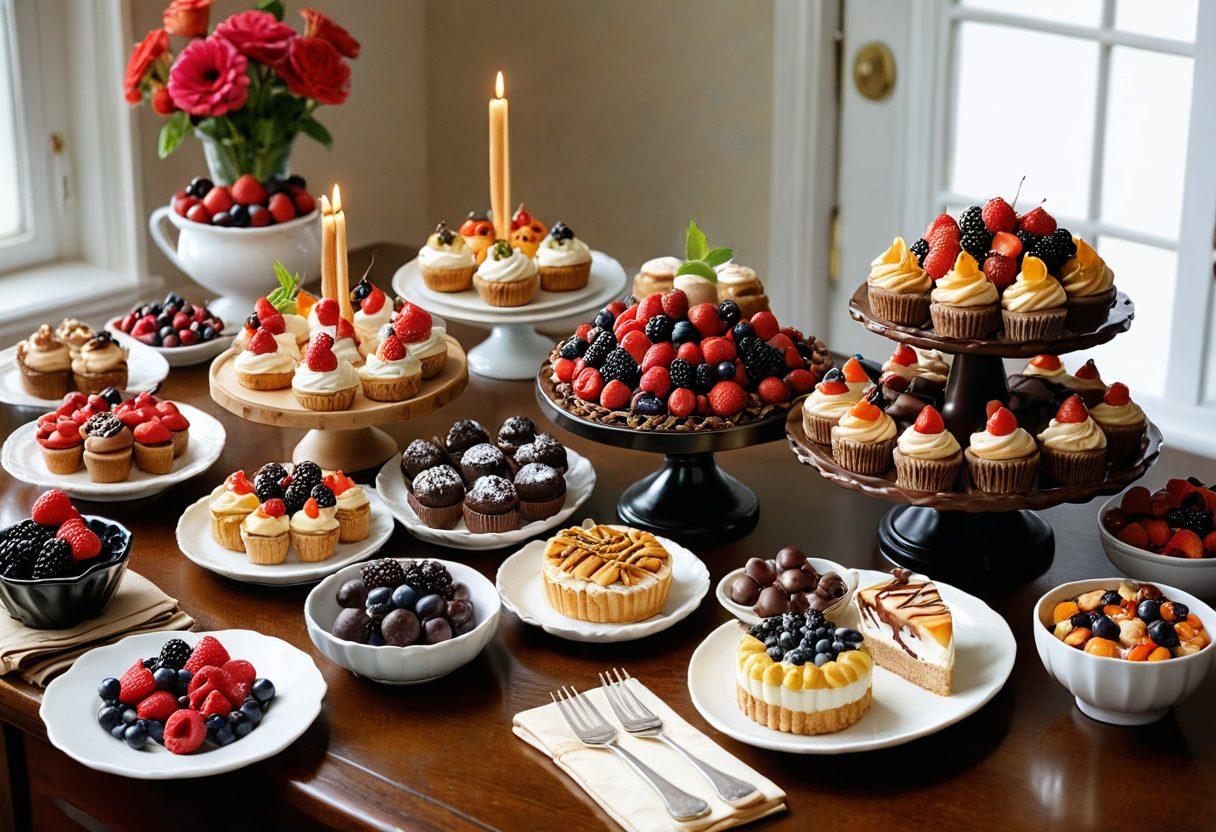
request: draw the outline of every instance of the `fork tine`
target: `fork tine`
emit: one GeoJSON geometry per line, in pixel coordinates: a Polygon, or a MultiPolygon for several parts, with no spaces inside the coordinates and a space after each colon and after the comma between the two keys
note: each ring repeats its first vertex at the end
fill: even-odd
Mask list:
{"type": "Polygon", "coordinates": [[[563,690],[565,691],[573,709],[577,711],[581,716],[584,726],[584,730],[592,731],[597,721],[588,709],[585,699],[573,686],[567,687],[563,686],[563,690]]]}
{"type": "Polygon", "coordinates": [[[619,720],[623,723],[630,721],[632,717],[624,707],[624,703],[614,689],[611,679],[601,672],[599,676],[605,694],[613,711],[619,720]]]}
{"type": "Polygon", "coordinates": [[[599,725],[604,726],[608,725],[608,722],[598,710],[588,696],[576,692],[581,702],[591,711],[599,725]]]}
{"type": "MultiPolygon", "coordinates": [[[[650,709],[643,703],[633,690],[620,679],[619,671],[618,670],[619,689],[623,691],[624,697],[630,704],[633,709],[644,719],[654,716],[650,709]]],[[[625,670],[625,679],[631,678],[625,670]]]]}
{"type": "Polygon", "coordinates": [[[634,707],[632,692],[625,686],[619,672],[614,668],[609,671],[608,675],[610,686],[621,706],[627,713],[630,720],[635,720],[645,719],[648,715],[645,711],[634,707]],[[615,673],[615,680],[612,679],[615,673]]]}
{"type": "Polygon", "coordinates": [[[581,720],[565,696],[564,689],[556,696],[550,691],[551,698],[558,706],[561,713],[571,729],[576,735],[584,731],[581,725],[581,720]]]}

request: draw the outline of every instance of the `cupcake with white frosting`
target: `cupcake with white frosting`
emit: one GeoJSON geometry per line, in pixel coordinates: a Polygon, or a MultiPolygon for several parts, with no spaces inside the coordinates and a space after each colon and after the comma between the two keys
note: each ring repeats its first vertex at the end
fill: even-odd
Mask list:
{"type": "Polygon", "coordinates": [[[357,370],[364,396],[375,401],[392,402],[403,401],[417,394],[422,380],[422,365],[393,332],[379,343],[376,352],[368,356],[364,366],[357,370]]]}
{"type": "Polygon", "coordinates": [[[340,525],[334,508],[320,508],[316,499],[310,497],[302,508],[292,515],[289,526],[290,538],[299,560],[303,562],[317,562],[326,560],[334,553],[340,534],[340,525]]]}
{"type": "Polygon", "coordinates": [[[995,402],[989,405],[989,414],[984,430],[972,434],[965,456],[972,481],[976,488],[986,493],[1001,495],[1021,494],[1031,488],[1038,470],[1040,453],[1033,437],[1024,429],[1018,426],[1017,419],[1010,410],[995,402]]]}
{"type": "Polygon", "coordinates": [[[1056,415],[1038,437],[1042,451],[1044,473],[1053,481],[1063,486],[1087,484],[1101,480],[1105,469],[1107,442],[1106,435],[1090,415],[1081,397],[1075,393],[1061,404],[1056,415]]]}
{"type": "Polygon", "coordinates": [[[540,243],[536,253],[536,262],[539,273],[540,288],[545,291],[572,291],[584,288],[588,281],[592,259],[589,247],[581,240],[560,220],[549,230],[548,234],[540,243]]]}
{"type": "MultiPolygon", "coordinates": [[[[447,354],[446,326],[442,320],[431,315],[424,309],[407,301],[392,319],[391,330],[400,340],[410,354],[420,362],[423,381],[439,375],[445,365],[447,354]]],[[[383,329],[381,335],[386,338],[390,330],[383,329]]]]}
{"type": "Polygon", "coordinates": [[[350,362],[335,355],[333,348],[333,339],[322,331],[314,336],[308,347],[304,362],[296,368],[291,385],[294,396],[300,405],[310,410],[327,412],[345,410],[350,408],[361,385],[358,372],[350,362]]]}
{"type": "Polygon", "coordinates": [[[532,300],[539,283],[536,262],[501,239],[490,248],[485,259],[473,275],[473,283],[483,301],[491,307],[516,307],[525,305],[532,300]]]}
{"type": "Polygon", "coordinates": [[[851,388],[845,381],[843,373],[837,368],[832,368],[816,386],[812,392],[804,401],[802,407],[803,428],[809,440],[821,445],[831,445],[831,430],[861,397],[861,390],[851,388]]]}
{"type": "Polygon", "coordinates": [[[264,327],[255,331],[242,350],[233,361],[233,366],[238,382],[248,389],[264,391],[285,389],[291,386],[297,362],[285,349],[279,338],[286,337],[290,342],[291,348],[295,348],[294,337],[284,333],[277,337],[264,327]]]}
{"type": "Polygon", "coordinates": [[[903,487],[928,492],[952,491],[962,466],[963,454],[960,445],[953,435],[945,429],[944,421],[937,409],[930,405],[922,409],[913,425],[901,434],[893,452],[898,484],[903,487]]]}
{"type": "Polygon", "coordinates": [[[457,292],[472,288],[472,278],[477,265],[475,253],[462,236],[448,228],[445,222],[439,222],[434,232],[429,236],[424,247],[419,251],[418,262],[425,284],[432,290],[442,292],[457,292]]]}
{"type": "Polygon", "coordinates": [[[1090,410],[1090,415],[1107,437],[1107,458],[1116,469],[1124,468],[1139,456],[1143,439],[1147,428],[1147,419],[1141,408],[1131,399],[1127,385],[1116,381],[1107,390],[1102,401],[1090,410]]]}
{"type": "Polygon", "coordinates": [[[285,512],[285,506],[281,499],[274,498],[264,502],[256,509],[245,516],[240,525],[240,537],[247,557],[250,563],[261,565],[277,565],[285,562],[290,546],[290,522],[285,512]]]}
{"type": "Polygon", "coordinates": [[[367,538],[370,531],[370,501],[365,489],[339,470],[326,475],[322,483],[334,493],[336,502],[334,515],[339,524],[339,542],[344,543],[357,542],[367,538]]]}

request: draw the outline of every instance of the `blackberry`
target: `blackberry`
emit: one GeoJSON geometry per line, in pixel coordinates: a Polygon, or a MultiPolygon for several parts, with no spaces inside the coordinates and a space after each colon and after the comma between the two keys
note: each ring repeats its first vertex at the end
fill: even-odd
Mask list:
{"type": "Polygon", "coordinates": [[[1034,253],[1038,257],[1043,260],[1049,272],[1058,273],[1065,263],[1075,252],[1075,245],[1072,240],[1071,233],[1065,229],[1057,229],[1051,234],[1038,239],[1034,253]]]}
{"type": "Polygon", "coordinates": [[[664,341],[671,341],[674,328],[674,322],[671,318],[664,314],[657,314],[650,318],[645,325],[645,333],[652,343],[656,343],[664,341]]]}
{"type": "Polygon", "coordinates": [[[55,530],[49,527],[39,525],[31,519],[26,519],[3,530],[0,534],[0,544],[12,540],[23,540],[32,541],[39,545],[46,540],[54,536],[55,530]]]}
{"type": "Polygon", "coordinates": [[[452,598],[452,578],[445,566],[433,560],[416,560],[408,563],[404,569],[404,582],[415,589],[422,596],[429,594],[437,594],[449,600],[452,598]]]}
{"type": "Polygon", "coordinates": [[[920,238],[909,247],[910,252],[916,256],[918,264],[923,267],[923,262],[929,251],[929,246],[927,240],[920,238]]]}
{"type": "Polygon", "coordinates": [[[255,492],[260,502],[265,502],[270,499],[277,498],[282,499],[284,495],[284,490],[279,483],[279,479],[272,475],[260,474],[254,478],[254,486],[255,492]]]}
{"type": "Polygon", "coordinates": [[[1023,229],[1019,229],[1016,233],[1016,235],[1022,244],[1022,256],[1029,254],[1037,255],[1036,249],[1039,243],[1043,238],[1023,229]]]}
{"type": "Polygon", "coordinates": [[[718,381],[717,374],[715,368],[708,364],[703,363],[695,366],[695,392],[702,394],[708,394],[718,381]]]}
{"type": "Polygon", "coordinates": [[[300,480],[295,480],[284,492],[282,497],[289,515],[301,510],[309,497],[313,486],[306,481],[300,480]]]}
{"type": "Polygon", "coordinates": [[[960,244],[963,250],[967,251],[981,265],[992,245],[993,235],[982,226],[977,230],[973,229],[963,232],[960,238],[960,244]]]}
{"type": "Polygon", "coordinates": [[[322,508],[330,508],[336,506],[336,497],[333,491],[323,483],[319,483],[310,489],[309,496],[316,501],[317,505],[322,508]]]}
{"type": "Polygon", "coordinates": [[[982,208],[977,205],[973,205],[963,211],[959,217],[958,222],[960,234],[964,235],[969,232],[980,231],[988,232],[982,217],[982,208]]]}
{"type": "Polygon", "coordinates": [[[580,338],[576,337],[572,337],[563,345],[560,351],[561,357],[573,360],[577,360],[588,350],[589,343],[580,338]]]}
{"type": "Polygon", "coordinates": [[[717,307],[717,311],[721,320],[726,324],[728,328],[733,328],[741,319],[741,311],[737,303],[733,300],[728,299],[721,302],[717,307]]]}
{"type": "Polygon", "coordinates": [[[614,379],[619,380],[631,389],[636,388],[640,378],[640,372],[638,366],[630,354],[622,348],[616,348],[609,353],[600,371],[605,384],[614,379]]]}
{"type": "Polygon", "coordinates": [[[599,369],[604,363],[608,355],[615,346],[615,340],[611,333],[603,332],[597,336],[583,355],[583,360],[587,366],[599,369]]]}
{"type": "Polygon", "coordinates": [[[66,540],[51,538],[44,542],[40,548],[32,568],[31,577],[35,579],[60,577],[66,574],[72,564],[71,549],[70,545],[66,540]]]}
{"type": "Polygon", "coordinates": [[[394,588],[405,582],[405,573],[399,562],[393,559],[386,558],[370,562],[362,568],[361,573],[365,586],[369,592],[373,589],[381,587],[394,588]]]}
{"type": "Polygon", "coordinates": [[[43,541],[24,538],[14,538],[5,541],[0,547],[0,574],[12,578],[28,578],[43,541]]]}
{"type": "Polygon", "coordinates": [[[695,382],[695,374],[692,365],[684,359],[680,358],[674,358],[669,367],[669,372],[673,388],[685,388],[692,389],[695,382]]]}
{"type": "Polygon", "coordinates": [[[1176,529],[1188,529],[1202,538],[1212,531],[1213,523],[1213,517],[1210,512],[1193,509],[1181,508],[1177,508],[1169,510],[1164,518],[1170,527],[1176,529]]]}
{"type": "Polygon", "coordinates": [[[283,465],[275,462],[270,462],[263,465],[257,472],[255,478],[265,476],[272,479],[277,483],[287,476],[287,472],[283,465]]]}
{"type": "Polygon", "coordinates": [[[158,667],[179,670],[183,668],[192,652],[191,647],[183,640],[175,638],[166,642],[161,649],[157,662],[158,667]]]}
{"type": "Polygon", "coordinates": [[[310,487],[321,482],[322,478],[322,469],[314,462],[306,460],[295,465],[292,472],[293,484],[301,482],[307,483],[310,487]]]}
{"type": "Polygon", "coordinates": [[[743,359],[745,371],[748,381],[754,384],[772,375],[777,374],[775,370],[778,365],[784,366],[784,360],[780,351],[766,343],[753,338],[747,344],[747,349],[743,351],[743,359]]]}

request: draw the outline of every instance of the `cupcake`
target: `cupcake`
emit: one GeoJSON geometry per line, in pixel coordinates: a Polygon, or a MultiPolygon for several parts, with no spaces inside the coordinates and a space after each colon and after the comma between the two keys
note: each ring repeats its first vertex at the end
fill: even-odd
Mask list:
{"type": "Polygon", "coordinates": [[[893,454],[897,475],[897,482],[901,487],[928,492],[952,491],[962,466],[963,454],[960,445],[954,436],[946,430],[940,413],[931,405],[922,409],[915,422],[899,436],[893,454]]]}
{"type": "Polygon", "coordinates": [[[43,324],[27,339],[18,343],[16,350],[16,358],[23,389],[29,395],[44,399],[61,399],[72,387],[72,360],[68,346],[55,338],[49,325],[43,324]]]}
{"type": "Polygon", "coordinates": [[[811,441],[821,445],[831,445],[831,430],[861,397],[861,390],[852,390],[845,381],[842,371],[837,368],[832,368],[804,401],[802,407],[802,420],[804,431],[811,441]]]}
{"type": "Polygon", "coordinates": [[[831,430],[830,438],[833,457],[837,464],[850,471],[860,474],[878,474],[887,470],[891,465],[897,430],[894,421],[878,407],[864,399],[855,403],[831,430]]]}
{"type": "Polygon", "coordinates": [[[423,471],[413,479],[412,488],[407,494],[407,502],[422,523],[431,528],[452,529],[462,516],[462,502],[465,497],[464,483],[456,469],[449,465],[440,465],[423,471]]]}
{"type": "Polygon", "coordinates": [[[421,364],[421,378],[427,380],[436,377],[443,369],[447,356],[446,328],[424,309],[407,301],[393,319],[392,324],[393,331],[409,351],[421,364]]]}
{"type": "Polygon", "coordinates": [[[475,211],[470,211],[459,230],[460,236],[473,254],[476,264],[480,265],[486,258],[489,250],[495,243],[495,228],[485,215],[475,211]]]}
{"type": "Polygon", "coordinates": [[[55,332],[55,338],[68,347],[70,354],[73,359],[77,357],[86,343],[93,339],[95,332],[91,327],[74,318],[65,318],[55,332]]]}
{"type": "Polygon", "coordinates": [[[158,417],[153,417],[140,423],[132,429],[134,463],[137,468],[147,473],[157,475],[170,473],[174,458],[173,439],[172,434],[158,417]]]}
{"type": "Polygon", "coordinates": [[[1005,339],[1017,342],[1052,339],[1062,335],[1067,312],[1065,291],[1056,279],[1049,274],[1045,262],[1033,255],[1026,255],[1023,259],[1020,272],[1013,283],[1006,288],[1001,298],[1002,319],[1005,339]]]}
{"type": "Polygon", "coordinates": [[[952,269],[939,279],[931,293],[930,313],[936,333],[941,336],[964,339],[977,339],[989,336],[997,329],[1001,320],[999,296],[995,286],[985,278],[974,257],[965,251],[960,251],[952,269]]]}
{"type": "MultiPolygon", "coordinates": [[[[256,330],[243,349],[233,360],[233,367],[238,383],[248,389],[265,391],[285,389],[291,387],[297,363],[281,346],[269,329],[263,327],[256,330]]],[[[294,337],[283,333],[283,337],[290,339],[294,348],[294,337]]]]}
{"type": "Polygon", "coordinates": [[[188,447],[190,422],[180,411],[176,404],[170,401],[163,401],[155,403],[155,410],[162,423],[171,432],[175,458],[180,458],[186,451],[188,447]]]}
{"type": "Polygon", "coordinates": [[[1030,434],[1018,425],[1013,413],[998,403],[989,407],[990,412],[984,430],[972,434],[965,456],[972,481],[976,488],[986,493],[1000,495],[1012,495],[1024,493],[1032,487],[1039,466],[1040,452],[1030,434]]]}
{"type": "Polygon", "coordinates": [[[508,242],[499,240],[493,245],[474,275],[473,281],[480,297],[487,305],[495,307],[516,307],[528,304],[533,298],[539,282],[536,263],[520,251],[511,247],[508,242]]]}
{"type": "Polygon", "coordinates": [[[339,542],[344,543],[358,542],[367,538],[369,534],[371,512],[369,499],[365,490],[339,470],[324,477],[323,484],[335,495],[336,507],[335,517],[339,524],[339,542]]]}
{"type": "Polygon", "coordinates": [[[1080,396],[1087,408],[1095,406],[1101,402],[1107,390],[1093,359],[1088,359],[1074,374],[1066,375],[1060,379],[1060,384],[1064,389],[1080,396]]]}
{"type": "Polygon", "coordinates": [[[538,249],[548,230],[543,222],[533,217],[521,202],[511,217],[509,240],[512,247],[517,248],[527,256],[533,258],[537,256],[538,249]]]}
{"type": "Polygon", "coordinates": [[[506,478],[511,474],[505,455],[494,445],[487,443],[480,443],[469,448],[461,454],[459,469],[466,484],[470,485],[483,476],[495,475],[506,478]]]}
{"type": "Polygon", "coordinates": [[[128,379],[128,351],[116,343],[110,333],[102,331],[98,333],[81,347],[79,355],[73,358],[71,365],[74,385],[78,391],[88,393],[95,393],[109,387],[125,389],[128,379]]]}
{"type": "Polygon", "coordinates": [[[285,562],[291,542],[290,531],[290,523],[283,500],[278,498],[270,498],[244,517],[239,526],[240,541],[250,563],[261,565],[277,565],[285,562]]]}
{"type": "Polygon", "coordinates": [[[539,272],[540,288],[545,291],[561,292],[582,289],[587,285],[592,261],[590,249],[563,223],[559,221],[550,229],[548,234],[540,243],[536,253],[536,262],[539,272]]]}
{"type": "Polygon", "coordinates": [[[462,454],[467,450],[475,445],[489,442],[490,438],[485,428],[476,421],[471,419],[464,419],[453,422],[444,440],[444,448],[453,465],[458,466],[462,454]]]}
{"type": "Polygon", "coordinates": [[[223,484],[215,488],[210,496],[209,509],[212,538],[222,547],[235,551],[245,551],[240,532],[242,522],[246,516],[258,508],[259,502],[253,485],[246,476],[243,470],[238,470],[227,478],[223,484]]]}
{"type": "Polygon", "coordinates": [[[698,274],[677,274],[673,282],[673,288],[683,291],[687,297],[689,309],[703,303],[708,303],[716,307],[718,300],[718,290],[716,282],[698,274]]]}
{"type": "Polygon", "coordinates": [[[339,359],[332,350],[333,339],[325,333],[318,333],[309,344],[305,360],[295,371],[291,385],[294,396],[300,405],[310,410],[327,412],[347,410],[353,405],[356,394],[360,387],[360,380],[358,372],[349,361],[339,359]]]}
{"type": "Polygon", "coordinates": [[[674,279],[677,271],[684,262],[678,258],[673,256],[663,256],[646,261],[634,277],[632,287],[632,293],[635,299],[639,301],[651,294],[669,292],[674,286],[674,279]]]}
{"type": "Polygon", "coordinates": [[[496,442],[498,447],[512,464],[518,448],[533,441],[536,435],[536,426],[530,418],[520,415],[510,417],[502,423],[499,429],[496,442]]]}
{"type": "Polygon", "coordinates": [[[422,365],[394,333],[378,344],[377,351],[367,357],[365,364],[357,371],[364,397],[375,401],[392,402],[404,401],[416,395],[420,388],[422,377],[422,365]]]}
{"type": "Polygon", "coordinates": [[[477,265],[477,257],[464,238],[450,230],[444,222],[440,222],[418,254],[419,267],[425,284],[430,289],[440,292],[460,292],[472,288],[472,278],[477,265]]]}
{"type": "Polygon", "coordinates": [[[1063,265],[1060,274],[1060,281],[1067,297],[1067,315],[1065,325],[1068,330],[1080,333],[1093,331],[1106,320],[1116,295],[1113,283],[1113,273],[1093,248],[1084,240],[1073,237],[1077,253],[1063,265]]]}
{"type": "Polygon", "coordinates": [[[1055,417],[1038,436],[1042,452],[1044,473],[1050,480],[1064,486],[1090,484],[1101,480],[1105,469],[1107,441],[1105,434],[1090,415],[1082,399],[1074,394],[1062,403],[1055,417]]]}
{"type": "Polygon", "coordinates": [[[357,367],[363,364],[364,358],[361,352],[353,325],[348,321],[341,317],[337,301],[327,298],[323,298],[315,304],[309,314],[311,339],[322,333],[328,335],[333,341],[332,350],[339,359],[345,360],[357,367]]]}
{"type": "Polygon", "coordinates": [[[402,454],[400,464],[402,473],[408,487],[412,488],[412,481],[425,470],[449,463],[448,455],[434,442],[423,439],[414,439],[402,454]]]}
{"type": "Polygon", "coordinates": [[[558,513],[565,504],[566,496],[566,482],[562,474],[550,466],[538,463],[529,463],[518,470],[513,481],[524,523],[546,519],[558,513]]]}
{"type": "Polygon", "coordinates": [[[730,299],[739,307],[741,320],[749,320],[756,312],[769,311],[770,307],[768,296],[754,269],[734,262],[728,262],[716,268],[717,278],[717,298],[719,303],[730,299]]]}
{"type": "Polygon", "coordinates": [[[83,459],[92,481],[100,483],[122,482],[129,478],[131,468],[133,439],[131,431],[113,413],[103,412],[89,417],[80,429],[84,438],[83,459]]]}
{"type": "Polygon", "coordinates": [[[44,424],[40,424],[36,440],[41,447],[44,463],[49,472],[55,474],[73,474],[79,470],[83,462],[84,438],[81,434],[79,425],[70,417],[48,414],[51,418],[44,424]]]}
{"type": "Polygon", "coordinates": [[[924,349],[917,347],[912,347],[917,356],[917,375],[931,382],[945,386],[950,372],[950,357],[935,349],[924,349]]]}
{"type": "Polygon", "coordinates": [[[1102,401],[1090,410],[1090,415],[1105,435],[1107,442],[1107,458],[1115,469],[1125,468],[1140,455],[1142,444],[1147,428],[1147,420],[1141,408],[1130,399],[1128,387],[1120,382],[1115,382],[1107,390],[1102,401]]]}
{"type": "Polygon", "coordinates": [[[302,508],[291,516],[289,526],[290,540],[300,561],[309,563],[323,561],[332,556],[339,539],[339,523],[332,508],[322,508],[314,497],[309,497],[302,508]]]}
{"type": "Polygon", "coordinates": [[[896,237],[886,251],[872,262],[867,282],[867,291],[871,308],[877,316],[895,324],[910,326],[922,326],[929,317],[930,291],[933,287],[933,280],[920,266],[915,255],[911,252],[902,237],[896,237]]]}
{"type": "Polygon", "coordinates": [[[488,475],[476,480],[466,494],[463,505],[463,516],[468,530],[473,534],[506,532],[519,528],[520,524],[519,498],[511,481],[499,475],[488,475]]]}
{"type": "Polygon", "coordinates": [[[531,463],[541,463],[549,466],[564,474],[568,469],[568,459],[565,447],[551,435],[546,433],[541,433],[536,435],[533,441],[517,448],[514,460],[517,467],[522,467],[531,463]]]}
{"type": "Polygon", "coordinates": [[[378,345],[378,333],[383,326],[389,323],[394,311],[393,306],[384,292],[372,284],[368,277],[364,276],[351,291],[350,296],[355,308],[353,326],[362,352],[366,355],[373,353],[378,345]]]}

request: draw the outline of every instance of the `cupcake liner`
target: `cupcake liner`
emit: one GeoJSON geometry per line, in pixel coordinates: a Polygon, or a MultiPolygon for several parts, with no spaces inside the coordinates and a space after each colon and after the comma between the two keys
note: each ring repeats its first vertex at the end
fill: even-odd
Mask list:
{"type": "Polygon", "coordinates": [[[1033,486],[1040,462],[1040,453],[1037,449],[1032,455],[1016,459],[994,460],[985,459],[977,456],[969,448],[964,452],[972,483],[978,490],[988,494],[1001,495],[1012,495],[1024,493],[1033,486]]]}
{"type": "Polygon", "coordinates": [[[1025,312],[1015,312],[1002,309],[1002,320],[1004,328],[1004,337],[1006,341],[1020,342],[1053,339],[1063,335],[1067,309],[1062,306],[1058,308],[1025,312]]]}
{"type": "Polygon", "coordinates": [[[120,390],[126,389],[128,378],[128,370],[125,363],[118,368],[106,372],[89,374],[72,371],[72,376],[75,389],[87,395],[100,392],[108,387],[114,387],[120,390]]]}
{"type": "Polygon", "coordinates": [[[124,450],[107,453],[97,453],[85,450],[83,454],[84,463],[89,473],[91,481],[99,483],[110,483],[126,481],[130,475],[132,460],[132,450],[128,448],[124,450]]]}
{"type": "Polygon", "coordinates": [[[540,288],[545,291],[557,292],[578,290],[586,286],[589,278],[591,261],[567,266],[543,266],[539,267],[540,288]]]}
{"type": "Polygon", "coordinates": [[[835,426],[836,422],[830,418],[807,412],[804,408],[802,421],[805,434],[813,442],[820,445],[831,445],[831,428],[835,426]]]}
{"type": "Polygon", "coordinates": [[[474,264],[466,267],[454,269],[436,269],[424,267],[420,267],[425,285],[431,290],[445,293],[465,291],[472,287],[472,280],[475,269],[474,264]]]}
{"type": "Polygon", "coordinates": [[[586,588],[578,589],[552,582],[546,570],[542,570],[543,583],[546,599],[551,608],[569,618],[597,623],[627,623],[645,620],[661,612],[666,602],[671,584],[670,571],[655,580],[624,591],[590,592],[586,588]]]}
{"type": "Polygon", "coordinates": [[[168,474],[172,468],[174,457],[172,441],[157,445],[147,445],[136,441],[133,446],[134,465],[140,470],[150,474],[159,475],[168,474]]]}
{"type": "Polygon", "coordinates": [[[897,482],[901,487],[928,492],[944,492],[954,490],[962,464],[963,456],[961,451],[943,459],[928,459],[908,456],[901,453],[897,447],[892,453],[897,474],[897,482]]]}
{"type": "Polygon", "coordinates": [[[1101,481],[1105,470],[1106,448],[1072,452],[1055,450],[1046,446],[1042,446],[1042,465],[1045,476],[1053,482],[1063,486],[1088,484],[1101,481]]]}
{"type": "Polygon", "coordinates": [[[350,409],[353,404],[355,396],[359,389],[357,386],[330,394],[308,393],[302,392],[293,388],[294,397],[300,405],[309,410],[320,412],[332,412],[350,409]]]}
{"type": "Polygon", "coordinates": [[[538,285],[538,278],[534,276],[523,280],[507,282],[501,281],[487,281],[474,274],[474,284],[482,300],[488,305],[498,307],[514,307],[526,305],[532,300],[538,285]]]}
{"type": "Polygon", "coordinates": [[[45,465],[50,473],[63,475],[75,473],[80,469],[83,463],[83,443],[68,448],[56,449],[42,447],[42,452],[45,465]]]}
{"type": "Polygon", "coordinates": [[[27,394],[39,398],[61,400],[72,388],[72,374],[70,369],[51,372],[35,370],[26,365],[18,352],[17,361],[23,389],[27,394]]]}
{"type": "Polygon", "coordinates": [[[291,542],[290,536],[286,533],[275,536],[253,535],[246,532],[243,528],[239,528],[239,535],[249,562],[258,565],[277,565],[285,562],[291,542]]]}
{"type": "Polygon", "coordinates": [[[975,339],[987,337],[997,329],[1001,322],[1000,309],[997,304],[993,304],[969,307],[958,307],[932,302],[929,307],[934,329],[939,336],[963,339],[975,339]]]}
{"type": "Polygon", "coordinates": [[[294,530],[290,531],[290,540],[295,549],[297,560],[310,563],[324,561],[333,555],[339,538],[339,529],[335,527],[332,531],[316,534],[303,534],[294,530]]]}
{"type": "Polygon", "coordinates": [[[241,531],[241,526],[247,514],[236,513],[218,514],[211,512],[210,517],[211,534],[214,541],[224,548],[239,552],[245,551],[241,531]]]}
{"type": "Polygon", "coordinates": [[[189,440],[189,428],[172,432],[172,440],[174,456],[176,458],[181,457],[187,451],[189,440]]]}
{"type": "Polygon", "coordinates": [[[451,530],[462,516],[462,503],[458,502],[451,506],[441,507],[428,507],[419,502],[412,491],[407,491],[407,503],[423,523],[431,528],[451,530]]]}
{"type": "Polygon", "coordinates": [[[473,510],[465,503],[463,507],[463,516],[468,530],[472,533],[478,534],[489,533],[501,533],[515,530],[520,527],[520,511],[517,507],[501,514],[487,514],[473,510]]]}
{"type": "Polygon", "coordinates": [[[1079,333],[1091,332],[1099,327],[1107,318],[1116,294],[1114,286],[1105,291],[1091,296],[1077,296],[1069,295],[1067,302],[1067,315],[1065,325],[1068,330],[1079,333]]]}
{"type": "Polygon", "coordinates": [[[837,437],[833,435],[831,439],[832,455],[837,464],[852,472],[865,475],[882,473],[890,468],[892,463],[892,454],[897,441],[894,436],[887,440],[877,443],[863,443],[837,437]]]}
{"type": "Polygon", "coordinates": [[[393,379],[360,377],[363,396],[374,401],[387,402],[403,401],[417,394],[420,388],[421,374],[393,379]]]}
{"type": "Polygon", "coordinates": [[[445,351],[436,355],[419,359],[422,366],[421,377],[424,381],[436,377],[442,370],[447,359],[446,344],[445,351]]]}
{"type": "Polygon", "coordinates": [[[900,293],[871,285],[868,288],[868,296],[871,308],[875,315],[892,323],[907,326],[921,326],[928,320],[931,300],[928,292],[920,293],[900,293]]]}
{"type": "Polygon", "coordinates": [[[1127,467],[1139,457],[1142,451],[1143,438],[1146,432],[1146,423],[1142,421],[1131,425],[1099,425],[1107,439],[1107,460],[1111,463],[1113,470],[1121,470],[1127,467]]]}
{"type": "Polygon", "coordinates": [[[520,510],[525,524],[531,522],[547,519],[556,514],[564,507],[567,495],[564,493],[558,497],[545,501],[520,501],[520,510]]]}
{"type": "Polygon", "coordinates": [[[291,386],[294,375],[294,371],[255,374],[236,371],[236,378],[241,385],[248,389],[262,391],[269,391],[285,389],[291,386]]]}
{"type": "Polygon", "coordinates": [[[370,520],[371,512],[370,503],[353,509],[338,509],[335,516],[339,524],[339,543],[349,543],[361,541],[368,537],[370,529],[370,520]]]}

